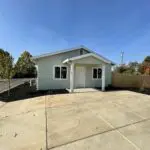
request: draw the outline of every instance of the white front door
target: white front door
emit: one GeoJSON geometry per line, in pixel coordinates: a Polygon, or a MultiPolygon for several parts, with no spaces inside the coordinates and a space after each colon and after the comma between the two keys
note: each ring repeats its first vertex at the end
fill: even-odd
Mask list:
{"type": "Polygon", "coordinates": [[[85,67],[81,66],[76,66],[76,70],[75,81],[76,88],[81,88],[85,87],[85,67]]]}

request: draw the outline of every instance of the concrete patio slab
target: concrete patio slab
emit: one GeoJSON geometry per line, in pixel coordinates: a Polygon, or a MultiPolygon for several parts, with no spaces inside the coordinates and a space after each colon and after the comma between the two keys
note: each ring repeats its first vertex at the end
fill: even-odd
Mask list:
{"type": "Polygon", "coordinates": [[[112,91],[108,92],[95,92],[51,95],[43,96],[6,103],[1,102],[0,113],[0,149],[5,150],[42,150],[48,147],[48,149],[65,150],[67,149],[96,150],[102,149],[107,150],[121,150],[119,149],[128,150],[147,150],[150,146],[149,142],[150,136],[149,127],[150,129],[150,96],[129,91],[112,91]]]}
{"type": "Polygon", "coordinates": [[[120,129],[119,131],[124,135],[130,140],[134,143],[142,150],[149,150],[150,148],[150,120],[143,120],[143,121],[133,125],[120,129]]]}
{"type": "Polygon", "coordinates": [[[134,111],[138,110],[139,109],[144,109],[148,107],[150,107],[150,96],[142,94],[141,94],[134,92],[130,92],[129,90],[128,95],[121,95],[121,91],[119,94],[118,92],[118,96],[120,96],[120,98],[117,98],[116,96],[116,100],[114,100],[115,103],[126,106],[126,108],[128,107],[130,109],[134,111]]]}
{"type": "Polygon", "coordinates": [[[97,102],[97,106],[102,106],[98,108],[94,107],[96,109],[93,109],[93,107],[89,108],[93,114],[94,114],[98,117],[103,118],[105,120],[114,127],[119,127],[134,123],[135,122],[140,121],[142,118],[134,113],[125,109],[122,108],[117,105],[116,105],[113,103],[104,103],[101,105],[98,104],[98,102],[97,102]]]}
{"type": "Polygon", "coordinates": [[[0,119],[0,149],[5,150],[44,150],[45,148],[45,124],[45,116],[44,109],[42,110],[40,110],[27,113],[19,115],[12,116],[0,119]]]}
{"type": "MultiPolygon", "coordinates": [[[[86,140],[91,137],[99,136],[99,134],[105,137],[106,132],[114,132],[111,130],[116,130],[115,135],[123,137],[123,143],[128,143],[128,145],[132,146],[128,149],[138,149],[134,143],[126,138],[123,134],[119,133],[118,129],[135,124],[143,120],[145,118],[141,116],[143,115],[135,111],[139,109],[139,105],[143,106],[141,109],[142,113],[146,110],[145,104],[147,104],[147,108],[149,106],[150,102],[147,96],[142,94],[138,94],[134,92],[126,91],[116,91],[114,92],[105,92],[107,93],[99,92],[95,92],[93,95],[93,92],[85,93],[75,93],[70,95],[66,94],[57,96],[55,95],[51,97],[47,97],[47,101],[48,106],[47,110],[48,122],[48,149],[52,149],[60,146],[60,149],[72,149],[75,147],[74,149],[91,149],[95,148],[96,144],[97,143],[91,144],[91,148],[88,144],[88,142],[84,142],[87,144],[79,144],[82,140],[86,140]],[[68,146],[61,146],[66,144],[68,146]]],[[[112,148],[100,142],[98,145],[102,145],[102,149],[115,149],[117,142],[113,141],[112,148]]]]}
{"type": "Polygon", "coordinates": [[[0,108],[2,108],[4,106],[5,102],[0,101],[0,108]]]}
{"type": "Polygon", "coordinates": [[[135,111],[136,113],[146,119],[146,118],[150,118],[150,107],[148,107],[144,109],[139,109],[135,111]]]}
{"type": "Polygon", "coordinates": [[[101,150],[121,150],[137,150],[136,148],[125,139],[120,134],[115,131],[111,131],[113,132],[109,132],[102,134],[101,134],[87,138],[74,142],[64,145],[63,146],[54,148],[54,150],[101,150]]]}
{"type": "Polygon", "coordinates": [[[3,106],[0,110],[0,118],[5,117],[11,116],[19,114],[29,112],[34,110],[41,109],[45,108],[45,96],[40,96],[42,97],[37,97],[23,100],[19,101],[12,102],[6,103],[7,104],[3,106]]]}
{"type": "Polygon", "coordinates": [[[66,144],[73,141],[80,139],[86,138],[86,137],[90,136],[107,131],[111,129],[112,128],[108,125],[102,120],[94,115],[88,110],[83,108],[77,107],[73,109],[71,108],[73,107],[67,108],[57,108],[53,109],[49,108],[47,109],[48,119],[47,118],[48,124],[47,122],[48,130],[48,147],[51,148],[59,145],[66,144]]]}

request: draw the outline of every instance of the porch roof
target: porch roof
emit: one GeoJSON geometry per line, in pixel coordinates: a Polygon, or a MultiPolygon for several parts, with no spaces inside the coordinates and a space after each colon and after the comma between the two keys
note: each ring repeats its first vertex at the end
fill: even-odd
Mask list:
{"type": "Polygon", "coordinates": [[[86,54],[74,57],[65,59],[63,62],[63,63],[67,63],[78,60],[83,59],[89,57],[93,57],[103,62],[108,64],[112,64],[112,65],[114,64],[110,61],[100,56],[93,53],[89,53],[87,54],[86,54]]]}

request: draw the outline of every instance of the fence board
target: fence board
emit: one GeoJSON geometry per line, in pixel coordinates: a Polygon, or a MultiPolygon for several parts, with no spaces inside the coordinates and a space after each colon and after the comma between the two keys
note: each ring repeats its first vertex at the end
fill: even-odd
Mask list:
{"type": "Polygon", "coordinates": [[[117,73],[113,73],[112,76],[112,86],[116,87],[125,88],[142,88],[140,87],[146,88],[150,88],[150,76],[146,75],[133,75],[123,74],[117,73]]]}

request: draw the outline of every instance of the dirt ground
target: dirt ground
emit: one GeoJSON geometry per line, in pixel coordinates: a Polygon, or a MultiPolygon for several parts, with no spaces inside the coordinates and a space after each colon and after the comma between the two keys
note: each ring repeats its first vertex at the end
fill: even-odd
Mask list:
{"type": "Polygon", "coordinates": [[[0,149],[5,150],[42,150],[46,149],[63,150],[97,150],[101,149],[106,150],[149,150],[150,148],[150,96],[129,91],[125,91],[101,92],[100,91],[96,92],[76,93],[72,94],[51,95],[41,96],[23,100],[8,103],[0,102],[0,149]]]}
{"type": "MultiPolygon", "coordinates": [[[[29,82],[30,80],[34,80],[34,78],[24,78],[20,79],[13,79],[10,81],[10,85],[11,89],[20,85],[24,84],[25,82],[29,82]]],[[[1,93],[8,90],[8,81],[6,80],[0,80],[0,93],[1,93]]]]}

